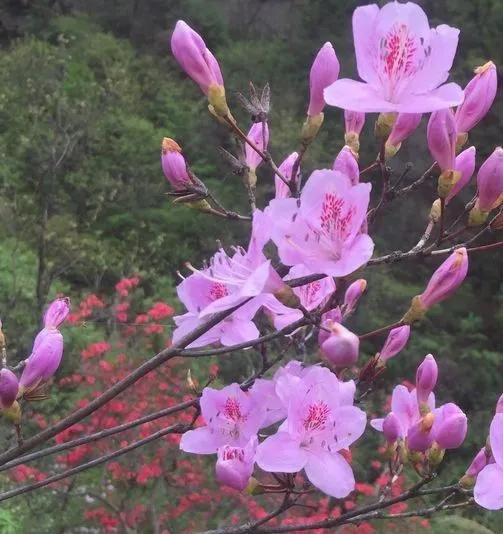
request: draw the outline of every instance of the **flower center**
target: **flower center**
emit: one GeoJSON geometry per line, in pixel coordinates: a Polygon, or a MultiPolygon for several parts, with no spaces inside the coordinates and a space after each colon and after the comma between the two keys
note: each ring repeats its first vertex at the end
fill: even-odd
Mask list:
{"type": "Polygon", "coordinates": [[[223,459],[226,460],[234,460],[236,459],[240,461],[244,461],[244,450],[241,448],[226,447],[223,452],[223,459]]]}
{"type": "Polygon", "coordinates": [[[344,213],[345,202],[342,198],[338,197],[333,193],[326,194],[322,206],[320,220],[322,229],[329,235],[332,240],[345,239],[349,233],[351,228],[351,222],[355,213],[355,210],[353,206],[344,213]]]}
{"type": "Polygon", "coordinates": [[[228,290],[226,286],[222,283],[215,282],[211,287],[210,290],[210,297],[212,301],[214,301],[224,297],[228,295],[228,290]]]}
{"type": "Polygon", "coordinates": [[[330,415],[330,409],[326,403],[322,401],[317,401],[319,402],[309,405],[306,415],[303,421],[303,425],[306,431],[317,431],[324,430],[327,422],[330,415]]]}
{"type": "Polygon", "coordinates": [[[240,407],[238,400],[233,397],[228,397],[225,403],[224,410],[224,414],[227,419],[234,422],[240,422],[246,420],[246,416],[242,415],[240,407]]]}

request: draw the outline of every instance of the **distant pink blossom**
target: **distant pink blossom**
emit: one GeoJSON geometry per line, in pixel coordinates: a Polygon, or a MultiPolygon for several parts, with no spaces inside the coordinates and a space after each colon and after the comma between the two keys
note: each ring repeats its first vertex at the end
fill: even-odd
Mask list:
{"type": "Polygon", "coordinates": [[[457,48],[459,30],[443,25],[431,30],[426,15],[417,4],[410,2],[405,3],[391,2],[380,8],[375,4],[356,8],[353,15],[353,33],[358,71],[363,82],[341,78],[325,90],[325,99],[328,104],[347,109],[363,112],[391,112],[422,113],[459,105],[463,99],[463,92],[458,85],[451,83],[442,85],[447,80],[457,48]]]}
{"type": "Polygon", "coordinates": [[[352,187],[350,178],[337,171],[327,170],[319,170],[313,172],[301,192],[300,199],[273,199],[268,209],[268,214],[272,227],[272,239],[277,246],[281,261],[287,266],[302,264],[313,273],[325,274],[329,276],[345,276],[355,271],[369,260],[373,252],[373,240],[366,234],[361,231],[362,225],[366,219],[371,185],[364,182],[352,187]]]}

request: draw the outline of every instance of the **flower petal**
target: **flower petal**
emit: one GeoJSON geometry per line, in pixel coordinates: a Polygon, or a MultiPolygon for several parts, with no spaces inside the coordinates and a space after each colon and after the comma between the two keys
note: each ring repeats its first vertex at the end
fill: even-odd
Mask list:
{"type": "Polygon", "coordinates": [[[407,113],[424,113],[443,109],[459,105],[463,101],[464,93],[460,86],[454,83],[447,83],[429,92],[422,94],[408,94],[406,99],[398,104],[396,111],[407,113]]]}
{"type": "Polygon", "coordinates": [[[496,464],[490,464],[483,468],[481,472],[478,474],[474,490],[474,496],[476,503],[485,508],[491,510],[498,510],[503,508],[503,468],[496,464]]]}
{"type": "Polygon", "coordinates": [[[270,472],[277,472],[292,473],[300,471],[305,465],[308,459],[308,455],[306,451],[300,447],[299,442],[292,439],[288,433],[284,432],[279,432],[269,437],[257,447],[256,464],[265,471],[270,472]]]}
{"type": "Polygon", "coordinates": [[[335,422],[335,441],[338,450],[347,448],[362,435],[365,429],[367,419],[365,412],[354,406],[341,406],[335,410],[333,415],[335,422]]]}
{"type": "Polygon", "coordinates": [[[325,451],[321,452],[316,451],[316,454],[310,454],[309,459],[305,467],[305,471],[308,478],[312,484],[328,495],[337,498],[343,498],[353,491],[355,487],[355,479],[351,467],[343,457],[337,453],[331,454],[325,451]]]}
{"type": "Polygon", "coordinates": [[[497,463],[503,467],[503,413],[497,413],[493,419],[490,428],[490,440],[491,450],[494,457],[497,463]]]}
{"type": "Polygon", "coordinates": [[[219,446],[223,444],[216,439],[217,434],[211,432],[208,427],[204,426],[187,432],[183,434],[180,443],[180,449],[186,452],[197,454],[211,454],[216,453],[219,446]]]}
{"type": "MultiPolygon", "coordinates": [[[[377,79],[374,60],[374,33],[376,21],[379,11],[379,7],[375,4],[358,7],[354,11],[352,20],[353,34],[358,73],[360,77],[367,82],[371,83],[377,79]]],[[[352,110],[354,108],[346,108],[352,110]]]]}
{"type": "Polygon", "coordinates": [[[349,110],[368,113],[373,112],[389,112],[398,111],[398,105],[385,100],[372,86],[366,83],[343,78],[338,80],[324,90],[325,100],[327,104],[349,110]]]}

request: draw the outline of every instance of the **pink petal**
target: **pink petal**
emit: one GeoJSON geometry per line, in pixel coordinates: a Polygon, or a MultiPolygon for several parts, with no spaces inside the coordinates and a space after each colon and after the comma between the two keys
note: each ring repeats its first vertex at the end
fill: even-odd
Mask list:
{"type": "Polygon", "coordinates": [[[496,464],[490,464],[483,468],[477,477],[474,489],[474,498],[478,505],[490,510],[498,510],[503,508],[503,467],[496,464]]]}
{"type": "Polygon", "coordinates": [[[353,272],[363,265],[367,263],[372,256],[374,248],[374,244],[371,238],[366,234],[361,234],[343,251],[339,261],[316,261],[304,262],[313,269],[313,272],[318,272],[326,274],[330,276],[339,277],[345,276],[353,272]]]}
{"type": "Polygon", "coordinates": [[[358,408],[353,406],[341,406],[335,410],[333,415],[336,424],[334,430],[336,443],[338,450],[347,448],[363,434],[367,421],[365,412],[358,408]]]}
{"type": "Polygon", "coordinates": [[[398,112],[413,113],[423,113],[447,108],[457,106],[463,101],[464,95],[463,91],[460,86],[454,83],[447,83],[429,92],[422,94],[408,94],[396,107],[398,112]]]}
{"type": "Polygon", "coordinates": [[[493,419],[490,428],[490,442],[492,453],[497,463],[503,467],[503,413],[497,413],[493,419]]]}
{"type": "Polygon", "coordinates": [[[391,410],[399,419],[404,430],[405,431],[415,422],[419,419],[419,412],[415,392],[409,392],[407,388],[403,385],[399,385],[394,388],[392,396],[391,410]]]}
{"type": "MultiPolygon", "coordinates": [[[[354,42],[358,73],[361,78],[370,83],[377,80],[377,74],[375,69],[374,56],[375,52],[374,35],[376,20],[379,13],[379,7],[375,4],[359,7],[354,10],[352,22],[354,42]]],[[[352,110],[354,108],[344,108],[352,110]]]]}
{"type": "Polygon", "coordinates": [[[337,453],[331,454],[324,451],[318,452],[317,450],[316,454],[310,454],[309,459],[305,467],[306,474],[311,483],[326,494],[336,498],[343,498],[353,491],[355,487],[355,479],[351,467],[343,457],[337,453]]]}
{"type": "Polygon", "coordinates": [[[260,335],[260,333],[256,326],[252,321],[238,320],[234,319],[234,320],[225,322],[225,324],[222,328],[222,334],[220,338],[221,345],[229,346],[257,339],[260,335]]]}
{"type": "Polygon", "coordinates": [[[330,105],[359,112],[388,112],[399,111],[398,105],[385,100],[379,92],[370,85],[366,83],[343,78],[338,80],[333,84],[324,90],[325,102],[330,105]]]}
{"type": "Polygon", "coordinates": [[[375,419],[372,419],[370,422],[370,426],[376,430],[380,432],[384,431],[383,430],[383,426],[384,418],[379,418],[375,419]]]}
{"type": "Polygon", "coordinates": [[[340,406],[345,406],[347,405],[352,406],[354,401],[354,397],[356,389],[356,383],[352,380],[345,382],[339,381],[339,402],[340,406]]]}
{"type": "Polygon", "coordinates": [[[218,448],[222,443],[214,439],[219,435],[211,432],[207,426],[188,431],[182,435],[180,443],[180,449],[186,452],[197,454],[211,454],[216,453],[218,448]]]}
{"type": "Polygon", "coordinates": [[[265,471],[269,472],[284,473],[292,473],[300,471],[306,464],[308,457],[307,452],[301,448],[299,442],[293,440],[289,434],[285,432],[280,432],[269,437],[257,447],[256,464],[265,471]]]}

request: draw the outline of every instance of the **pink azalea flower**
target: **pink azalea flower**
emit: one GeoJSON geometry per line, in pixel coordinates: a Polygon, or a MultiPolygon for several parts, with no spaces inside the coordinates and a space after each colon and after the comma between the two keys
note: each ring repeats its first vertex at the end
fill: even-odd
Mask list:
{"type": "Polygon", "coordinates": [[[243,490],[247,487],[250,477],[253,473],[255,452],[257,445],[257,437],[253,436],[245,447],[237,447],[226,445],[219,447],[217,453],[218,457],[215,468],[216,479],[222,484],[230,487],[239,491],[243,490]]]}
{"type": "Polygon", "coordinates": [[[424,10],[414,3],[389,2],[380,9],[376,4],[359,7],[353,13],[353,33],[358,71],[363,82],[341,78],[325,90],[325,100],[330,105],[361,112],[391,112],[422,113],[459,105],[463,99],[463,91],[458,85],[451,83],[441,85],[447,80],[457,47],[459,30],[443,25],[431,30],[424,10]]]}
{"type": "Polygon", "coordinates": [[[367,286],[367,281],[364,279],[359,279],[350,284],[345,293],[343,306],[344,312],[344,318],[345,318],[354,312],[361,297],[365,291],[367,286]]]}
{"type": "Polygon", "coordinates": [[[478,505],[490,510],[498,510],[503,508],[503,413],[497,413],[493,419],[490,428],[489,440],[492,453],[495,463],[491,463],[485,466],[478,474],[474,490],[474,498],[478,505]]]}
{"type": "Polygon", "coordinates": [[[70,299],[67,297],[58,298],[51,303],[47,309],[44,316],[44,328],[58,328],[64,321],[68,315],[70,311],[70,299]]]}
{"type": "Polygon", "coordinates": [[[361,232],[362,225],[366,218],[371,185],[363,182],[353,187],[349,178],[339,172],[330,170],[319,170],[313,172],[302,190],[300,199],[272,199],[268,209],[268,215],[273,226],[271,237],[277,246],[281,261],[287,266],[302,264],[313,273],[321,273],[330,276],[345,276],[355,271],[369,260],[373,252],[373,240],[366,234],[361,232]]]}
{"type": "MultiPolygon", "coordinates": [[[[254,144],[258,148],[264,153],[267,149],[269,138],[269,131],[267,122],[265,123],[259,122],[252,125],[247,135],[247,136],[254,144]]],[[[263,159],[251,146],[246,143],[245,146],[245,160],[246,164],[250,169],[254,170],[262,163],[263,159]]]]}
{"type": "Polygon", "coordinates": [[[256,435],[263,422],[265,414],[261,405],[255,401],[250,394],[241,390],[239,384],[234,383],[219,390],[207,387],[203,391],[200,401],[200,405],[202,416],[206,425],[187,432],[182,437],[179,448],[186,452],[198,454],[215,454],[220,447],[228,446],[237,447],[246,447],[251,439],[256,435]]]}
{"type": "Polygon", "coordinates": [[[358,358],[359,352],[359,337],[339,323],[333,322],[328,327],[330,331],[328,337],[322,336],[322,342],[319,343],[321,353],[333,364],[339,367],[348,367],[355,364],[358,358]]]}
{"type": "Polygon", "coordinates": [[[366,423],[366,414],[357,407],[345,403],[346,399],[340,393],[340,383],[336,376],[327,369],[319,367],[314,367],[299,379],[289,398],[287,419],[280,427],[277,433],[267,438],[257,449],[256,463],[265,471],[272,472],[294,473],[303,469],[312,484],[328,495],[338,498],[346,497],[355,488],[355,480],[351,467],[339,451],[348,447],[363,434],[366,423]]]}
{"type": "Polygon", "coordinates": [[[6,368],[0,369],[0,408],[9,408],[13,404],[17,397],[19,388],[18,380],[15,374],[10,370],[6,368]]]}
{"type": "Polygon", "coordinates": [[[474,146],[471,146],[460,153],[455,160],[454,169],[460,173],[460,178],[454,185],[447,196],[445,200],[446,205],[468,184],[475,170],[475,166],[476,150],[474,146]]]}
{"type": "MultiPolygon", "coordinates": [[[[328,298],[332,295],[336,288],[334,280],[330,277],[326,277],[308,284],[294,288],[293,289],[294,294],[298,297],[302,306],[309,311],[313,311],[327,302],[328,298]]],[[[267,305],[268,310],[271,312],[274,318],[274,325],[276,329],[281,329],[302,318],[303,314],[300,310],[287,307],[276,300],[271,300],[267,305]]],[[[303,277],[313,273],[303,265],[298,265],[291,268],[288,274],[284,277],[284,281],[303,277]]]]}
{"type": "Polygon", "coordinates": [[[247,251],[237,247],[231,257],[221,248],[212,258],[209,268],[198,270],[182,281],[177,288],[179,298],[186,306],[188,313],[173,318],[178,327],[173,334],[173,341],[176,342],[207,319],[212,314],[226,310],[251,299],[226,319],[218,324],[192,343],[191,348],[219,342],[227,346],[257,338],[259,333],[252,320],[260,307],[270,301],[275,304],[272,294],[285,287],[285,283],[272,267],[270,261],[266,259],[262,251],[264,245],[268,238],[268,219],[257,209],[254,214],[252,236],[247,251]]]}
{"type": "Polygon", "coordinates": [[[259,403],[263,406],[266,414],[262,426],[265,428],[285,418],[286,416],[286,409],[284,404],[276,392],[276,380],[273,378],[272,380],[268,379],[256,379],[249,391],[250,395],[259,403]]]}
{"type": "Polygon", "coordinates": [[[332,168],[334,171],[338,171],[346,176],[350,179],[352,185],[357,185],[359,182],[359,168],[357,160],[351,148],[348,145],[344,146],[335,159],[333,163],[332,168]]]}
{"type": "Polygon", "coordinates": [[[410,325],[403,325],[405,326],[398,327],[391,330],[379,354],[379,356],[382,361],[386,361],[401,352],[406,345],[409,339],[411,330],[410,325]]]}

